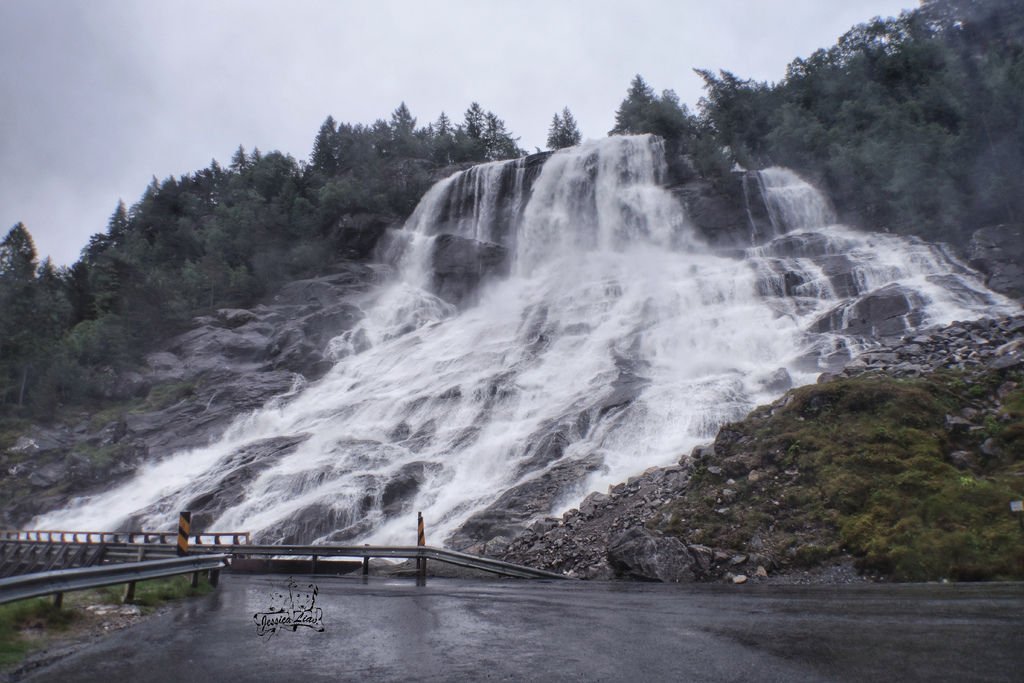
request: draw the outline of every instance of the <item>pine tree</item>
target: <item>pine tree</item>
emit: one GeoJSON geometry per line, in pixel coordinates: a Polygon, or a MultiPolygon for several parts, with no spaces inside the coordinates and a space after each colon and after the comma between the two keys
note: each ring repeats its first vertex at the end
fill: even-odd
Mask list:
{"type": "Polygon", "coordinates": [[[446,114],[442,111],[436,122],[433,125],[434,132],[432,142],[432,157],[435,162],[445,165],[451,164],[454,160],[455,152],[455,129],[446,114]]]}
{"type": "Polygon", "coordinates": [[[443,110],[434,124],[434,131],[436,136],[438,137],[453,136],[453,128],[449,118],[443,110]]]}
{"type": "Polygon", "coordinates": [[[10,284],[27,282],[34,278],[37,265],[37,254],[33,238],[23,223],[20,222],[13,226],[4,239],[0,243],[0,280],[10,284]]]}
{"type": "Polygon", "coordinates": [[[39,346],[36,338],[35,319],[39,313],[35,303],[36,251],[33,239],[23,223],[18,222],[0,242],[0,393],[0,402],[5,402],[9,396],[14,397],[18,406],[23,405],[28,385],[31,361],[39,346]]]}
{"type": "Polygon", "coordinates": [[[415,134],[416,121],[404,101],[391,113],[390,129],[391,144],[388,151],[392,156],[417,156],[418,141],[415,134]]]}
{"type": "Polygon", "coordinates": [[[247,169],[250,165],[248,156],[246,154],[244,147],[240,144],[232,157],[230,165],[231,170],[237,173],[240,173],[247,169]]]}
{"type": "Polygon", "coordinates": [[[338,161],[335,155],[335,139],[337,135],[337,126],[332,116],[328,115],[319,130],[315,139],[310,158],[310,162],[314,170],[318,171],[328,176],[332,176],[337,172],[338,161]]]}
{"type": "Polygon", "coordinates": [[[498,160],[514,158],[520,155],[521,151],[516,144],[517,139],[511,137],[506,128],[505,122],[490,111],[485,116],[483,138],[487,160],[498,160]]]}
{"type": "Polygon", "coordinates": [[[470,106],[464,114],[464,125],[465,131],[468,137],[474,140],[480,140],[483,136],[486,116],[484,111],[480,105],[476,102],[472,102],[470,106]]]}
{"type": "Polygon", "coordinates": [[[127,210],[123,200],[119,200],[117,207],[108,222],[107,234],[108,234],[112,243],[116,245],[122,244],[128,232],[129,226],[129,219],[127,210]]]}
{"type": "Polygon", "coordinates": [[[414,132],[416,123],[416,119],[412,116],[410,111],[404,101],[392,112],[390,123],[393,133],[396,137],[407,136],[411,136],[414,132]]]}
{"type": "Polygon", "coordinates": [[[618,135],[648,132],[646,123],[650,115],[650,110],[656,99],[654,91],[638,73],[632,80],[626,97],[620,105],[615,117],[615,126],[608,134],[613,135],[618,135]]]}
{"type": "Polygon", "coordinates": [[[563,127],[563,123],[561,115],[556,112],[553,116],[552,122],[549,128],[547,139],[547,147],[552,150],[555,150],[561,148],[561,138],[560,138],[563,127]]]}
{"type": "Polygon", "coordinates": [[[575,119],[568,107],[564,107],[561,114],[556,113],[548,132],[547,143],[548,148],[553,150],[578,145],[581,141],[582,137],[575,119]]]}

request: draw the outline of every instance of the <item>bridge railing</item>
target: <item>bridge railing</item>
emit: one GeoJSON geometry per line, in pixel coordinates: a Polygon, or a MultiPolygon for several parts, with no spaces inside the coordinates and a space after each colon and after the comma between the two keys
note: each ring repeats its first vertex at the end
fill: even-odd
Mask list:
{"type": "MultiPolygon", "coordinates": [[[[177,543],[177,532],[130,531],[124,532],[80,531],[62,530],[0,530],[0,541],[20,541],[60,543],[107,544],[161,544],[172,545],[177,543]]],[[[189,535],[190,545],[245,545],[251,542],[250,532],[207,532],[189,535]]]]}
{"type": "MultiPolygon", "coordinates": [[[[232,557],[311,557],[314,574],[320,558],[363,558],[363,574],[368,573],[368,562],[371,558],[416,559],[419,577],[425,578],[426,559],[506,576],[524,578],[566,579],[561,574],[505,562],[499,560],[426,545],[403,546],[339,545],[252,545],[249,532],[208,532],[191,536],[185,552],[195,556],[222,553],[232,557]]],[[[0,541],[18,544],[103,544],[104,561],[123,561],[166,554],[174,547],[179,535],[171,532],[115,532],[36,530],[0,531],[0,541]]]]}
{"type": "Polygon", "coordinates": [[[506,562],[499,560],[426,545],[406,546],[363,546],[327,545],[252,545],[231,549],[224,547],[216,548],[217,551],[230,552],[236,556],[268,556],[311,557],[315,562],[318,558],[337,557],[362,558],[364,562],[364,574],[367,566],[364,561],[374,558],[433,560],[501,575],[520,578],[566,579],[565,575],[506,562]]]}

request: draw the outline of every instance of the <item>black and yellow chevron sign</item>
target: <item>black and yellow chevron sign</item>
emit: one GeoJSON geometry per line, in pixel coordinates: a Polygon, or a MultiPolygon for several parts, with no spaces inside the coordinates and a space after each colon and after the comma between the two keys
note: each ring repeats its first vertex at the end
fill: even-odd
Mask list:
{"type": "Polygon", "coordinates": [[[191,512],[187,511],[180,512],[179,518],[177,544],[177,554],[183,556],[188,555],[191,518],[191,512]]]}

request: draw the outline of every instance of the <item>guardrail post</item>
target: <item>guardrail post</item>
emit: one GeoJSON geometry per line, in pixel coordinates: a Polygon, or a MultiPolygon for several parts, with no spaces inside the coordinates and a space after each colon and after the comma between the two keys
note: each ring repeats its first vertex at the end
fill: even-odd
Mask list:
{"type": "MultiPolygon", "coordinates": [[[[426,557],[418,554],[416,566],[418,582],[425,583],[426,577],[426,557]]],[[[423,517],[421,512],[418,512],[417,533],[417,546],[421,547],[425,546],[425,530],[423,517]]]]}
{"type": "Polygon", "coordinates": [[[220,570],[216,569],[209,570],[208,579],[211,586],[215,588],[218,584],[219,580],[220,570]]]}
{"type": "MultiPolygon", "coordinates": [[[[364,551],[364,554],[362,562],[362,576],[368,576],[369,570],[369,556],[368,551],[364,551]]],[[[368,548],[370,544],[364,544],[364,547],[368,548]]]]}
{"type": "Polygon", "coordinates": [[[135,595],[136,581],[131,581],[126,584],[125,589],[123,596],[122,602],[125,604],[129,604],[135,601],[135,595]]]}
{"type": "Polygon", "coordinates": [[[58,592],[54,594],[54,599],[53,604],[56,609],[61,609],[63,600],[63,592],[58,592]]]}
{"type": "Polygon", "coordinates": [[[191,511],[182,511],[179,517],[177,545],[177,555],[184,556],[188,554],[189,544],[189,538],[191,522],[191,511]]]}
{"type": "Polygon", "coordinates": [[[190,584],[192,588],[197,588],[199,583],[199,576],[200,572],[196,571],[191,574],[190,584]]]}

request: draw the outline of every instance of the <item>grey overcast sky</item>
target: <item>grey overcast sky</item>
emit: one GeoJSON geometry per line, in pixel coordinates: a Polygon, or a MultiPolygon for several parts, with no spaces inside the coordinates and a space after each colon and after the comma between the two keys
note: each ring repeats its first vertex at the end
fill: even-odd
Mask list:
{"type": "Polygon", "coordinates": [[[568,105],[586,137],[604,137],[633,75],[640,73],[657,90],[672,88],[693,108],[702,92],[693,68],[727,69],[743,77],[776,82],[792,59],[829,46],[851,26],[877,16],[893,16],[918,4],[913,0],[467,0],[162,0],[0,0],[0,235],[22,220],[35,238],[40,258],[49,255],[59,264],[72,264],[91,234],[102,231],[119,198],[133,205],[153,176],[163,178],[204,168],[213,158],[226,163],[237,145],[284,152],[306,160],[317,128],[329,113],[339,121],[368,123],[386,117],[403,99],[422,125],[443,111],[458,121],[472,100],[501,116],[526,150],[543,146],[552,114],[568,105]]]}

